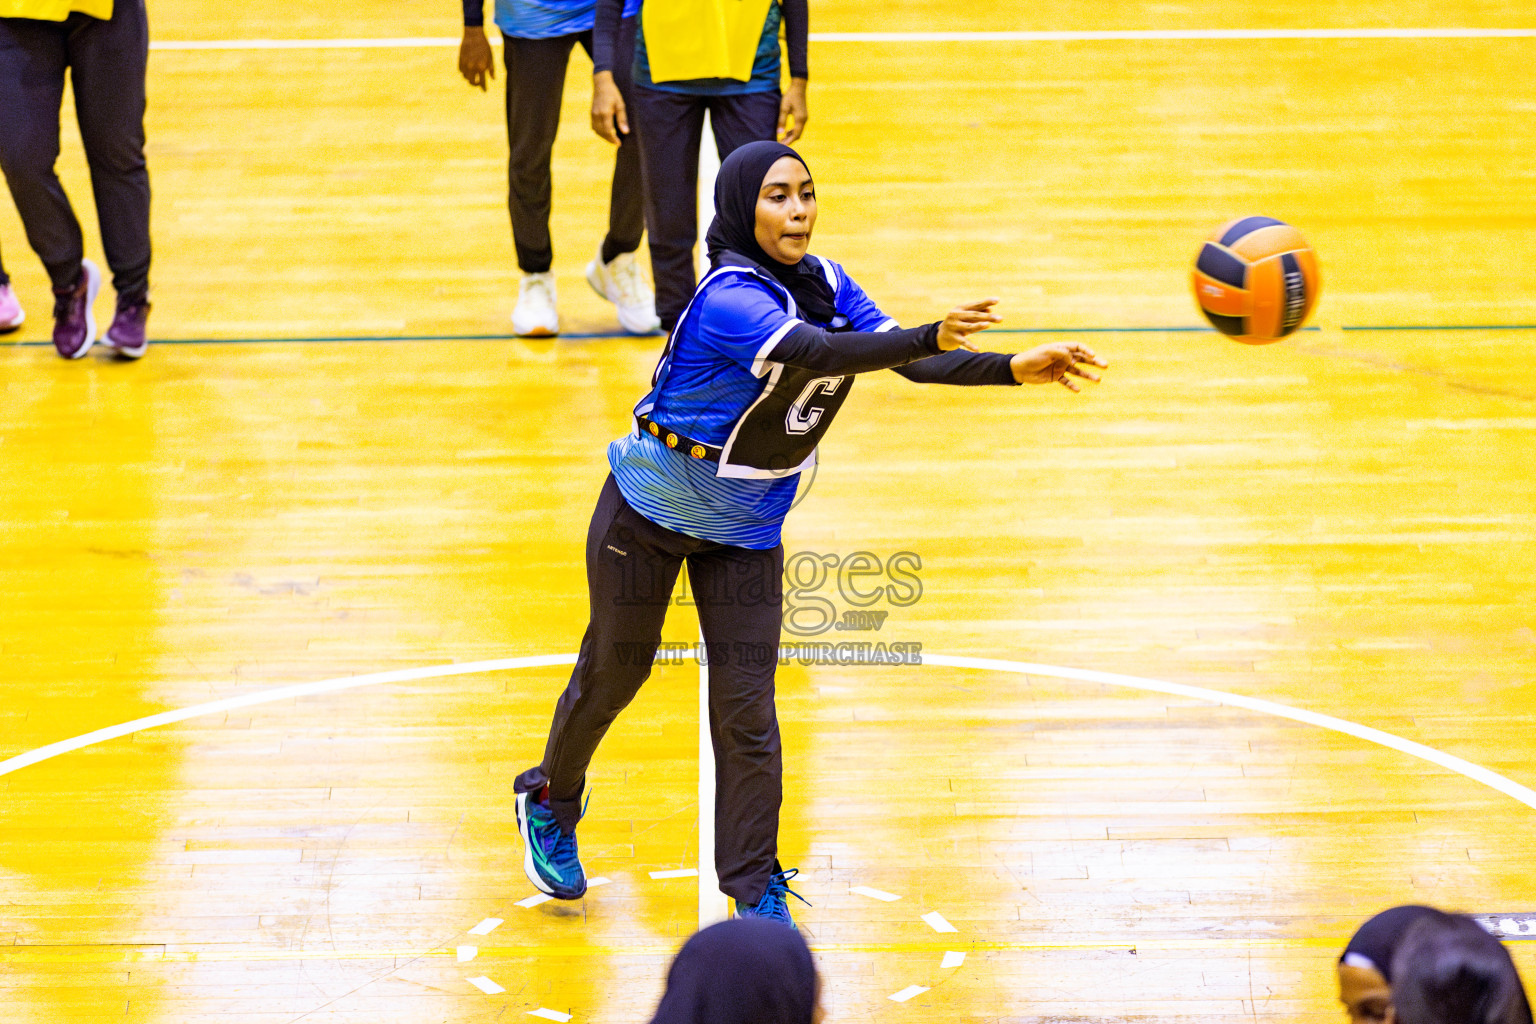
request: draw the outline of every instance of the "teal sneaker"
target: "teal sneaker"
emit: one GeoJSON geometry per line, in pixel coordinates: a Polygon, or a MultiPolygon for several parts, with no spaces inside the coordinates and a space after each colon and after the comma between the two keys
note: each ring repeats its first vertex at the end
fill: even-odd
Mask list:
{"type": "Polygon", "coordinates": [[[756,917],[776,921],[792,928],[797,928],[787,906],[786,895],[791,895],[810,907],[809,902],[788,887],[788,881],[798,874],[798,869],[792,869],[772,875],[763,895],[755,905],[750,906],[735,900],[736,916],[742,918],[756,917]]]}
{"type": "Polygon", "coordinates": [[[540,891],[558,899],[575,900],[583,896],[588,885],[578,855],[575,835],[563,833],[548,805],[533,793],[520,793],[515,797],[519,830],[525,846],[524,866],[527,877],[540,891]]]}

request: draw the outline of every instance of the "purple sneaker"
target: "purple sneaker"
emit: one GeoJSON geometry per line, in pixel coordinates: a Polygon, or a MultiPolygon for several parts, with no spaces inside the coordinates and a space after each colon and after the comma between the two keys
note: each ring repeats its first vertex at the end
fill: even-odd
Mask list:
{"type": "Polygon", "coordinates": [[[56,293],[54,320],[53,342],[60,356],[71,360],[83,357],[96,341],[96,324],[93,311],[93,304],[101,284],[101,275],[95,264],[90,259],[82,259],[80,279],[71,290],[56,293]]]}
{"type": "Polygon", "coordinates": [[[112,323],[105,334],[104,344],[113,349],[120,358],[139,359],[146,351],[148,342],[146,328],[151,305],[147,298],[138,302],[119,305],[112,323]]]}
{"type": "Polygon", "coordinates": [[[9,284],[0,285],[0,334],[10,333],[20,328],[25,320],[25,314],[18,300],[9,284]]]}

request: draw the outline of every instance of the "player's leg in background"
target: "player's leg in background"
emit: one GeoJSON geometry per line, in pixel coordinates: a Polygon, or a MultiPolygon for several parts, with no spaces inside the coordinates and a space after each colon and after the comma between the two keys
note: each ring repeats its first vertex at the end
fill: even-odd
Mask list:
{"type": "Polygon", "coordinates": [[[569,53],[579,37],[570,35],[548,39],[504,38],[506,73],[506,116],[509,146],[509,208],[518,266],[526,274],[542,274],[551,270],[553,255],[549,229],[551,197],[551,153],[557,132],[569,53]]]}
{"type": "Polygon", "coordinates": [[[549,805],[562,830],[571,833],[579,820],[587,767],[607,730],[650,675],[666,612],[683,558],[701,542],[648,521],[625,502],[612,475],[602,489],[588,534],[586,552],[591,617],[569,683],[558,700],[542,764],[519,775],[513,788],[520,793],[531,793],[548,784],[549,805]]]}
{"type": "MultiPolygon", "coordinates": [[[[632,122],[630,134],[620,134],[611,187],[608,232],[602,244],[600,258],[603,263],[610,263],[620,254],[634,252],[639,248],[644,229],[644,194],[639,142],[632,122]]],[[[637,17],[621,20],[612,76],[627,109],[633,111],[632,67],[637,17]]],[[[582,43],[591,57],[591,33],[582,33],[582,43]]]]}
{"type": "Polygon", "coordinates": [[[697,216],[698,159],[707,98],[646,87],[637,83],[631,86],[631,127],[639,131],[645,198],[645,222],[650,231],[649,243],[655,288],[655,308],[663,329],[669,332],[692,296],[697,281],[693,254],[698,235],[697,216]]]}
{"type": "Polygon", "coordinates": [[[150,185],[145,156],[145,90],[149,37],[144,0],[116,0],[111,20],[71,19],[68,46],[77,115],[91,177],[105,255],[111,269],[117,297],[116,312],[106,340],[125,355],[142,356],[145,342],[151,257],[150,220],[150,185]]]}
{"type": "Polygon", "coordinates": [[[782,613],[783,546],[761,551],[713,544],[689,558],[688,567],[709,659],[708,676],[710,720],[716,775],[716,867],[722,892],[746,905],[758,903],[776,870],[779,815],[782,799],[782,747],[773,696],[782,613]]]}
{"type": "MultiPolygon", "coordinates": [[[[80,226],[54,169],[59,153],[59,114],[63,95],[66,58],[65,24],[13,18],[0,18],[0,164],[30,244],[44,263],[56,293],[71,290],[80,277],[84,246],[80,226]]],[[[86,19],[83,15],[72,15],[72,20],[86,19]]]]}
{"type": "Polygon", "coordinates": [[[776,140],[781,92],[776,89],[770,91],[710,97],[710,120],[721,160],[736,148],[753,141],[769,141],[776,140]]]}

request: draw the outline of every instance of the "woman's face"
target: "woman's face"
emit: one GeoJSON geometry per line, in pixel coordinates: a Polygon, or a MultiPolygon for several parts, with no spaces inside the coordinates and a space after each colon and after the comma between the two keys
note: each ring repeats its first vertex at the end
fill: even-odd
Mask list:
{"type": "Polygon", "coordinates": [[[786,156],[776,161],[765,175],[757,201],[754,234],[759,246],[776,261],[789,265],[797,263],[807,252],[816,217],[817,207],[813,183],[807,169],[798,159],[786,156]]]}
{"type": "Polygon", "coordinates": [[[1373,969],[1339,963],[1338,968],[1340,1000],[1344,1005],[1352,1024],[1387,1024],[1391,1019],[1390,1008],[1391,990],[1387,982],[1379,972],[1373,969]]]}

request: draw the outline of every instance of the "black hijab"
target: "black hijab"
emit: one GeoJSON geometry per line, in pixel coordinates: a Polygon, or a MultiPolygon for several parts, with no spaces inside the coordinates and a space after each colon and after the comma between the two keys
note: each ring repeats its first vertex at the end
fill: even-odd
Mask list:
{"type": "Polygon", "coordinates": [[[757,266],[783,284],[807,319],[823,325],[829,324],[836,315],[834,294],[824,276],[804,258],[792,266],[779,262],[761,248],[755,237],[756,208],[764,179],[774,163],[787,155],[808,167],[798,153],[787,145],[770,141],[757,141],[742,146],[731,152],[722,163],[714,185],[715,216],[705,236],[712,268],[725,263],[757,266]]]}
{"type": "Polygon", "coordinates": [[[738,917],[706,928],[691,937],[675,958],[669,972],[666,989],[651,1024],[811,1024],[816,998],[816,972],[808,946],[797,930],[776,921],[738,917]]]}
{"type": "Polygon", "coordinates": [[[1422,919],[1441,914],[1437,910],[1424,906],[1407,905],[1392,908],[1376,915],[1363,924],[1350,941],[1340,960],[1352,966],[1371,966],[1390,984],[1392,980],[1392,962],[1397,949],[1410,927],[1422,919]],[[1359,963],[1360,958],[1369,963],[1359,963]]]}

